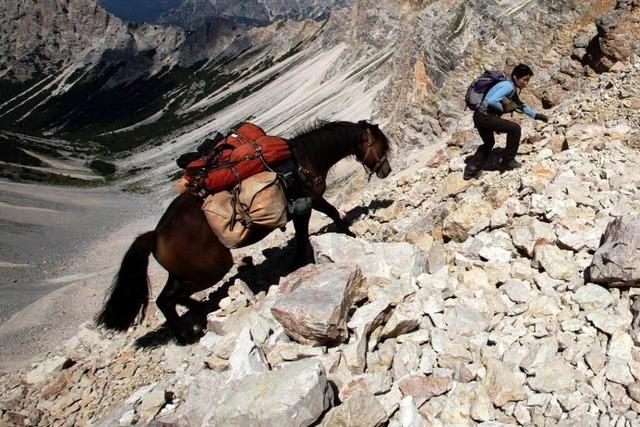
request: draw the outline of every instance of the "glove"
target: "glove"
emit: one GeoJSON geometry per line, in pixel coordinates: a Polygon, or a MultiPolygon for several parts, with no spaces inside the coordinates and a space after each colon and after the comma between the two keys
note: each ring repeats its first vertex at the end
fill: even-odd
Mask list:
{"type": "Polygon", "coordinates": [[[535,121],[536,120],[539,120],[545,122],[546,124],[549,120],[549,119],[546,115],[538,113],[534,116],[535,121]]]}

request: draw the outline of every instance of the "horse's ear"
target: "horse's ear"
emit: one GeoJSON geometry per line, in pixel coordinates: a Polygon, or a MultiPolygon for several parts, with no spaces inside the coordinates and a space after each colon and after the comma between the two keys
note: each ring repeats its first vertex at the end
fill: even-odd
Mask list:
{"type": "Polygon", "coordinates": [[[366,120],[360,120],[358,123],[359,126],[368,126],[368,124],[366,120]]]}
{"type": "Polygon", "coordinates": [[[375,138],[373,133],[369,127],[368,126],[365,130],[364,134],[366,142],[371,143],[373,142],[375,138]]]}

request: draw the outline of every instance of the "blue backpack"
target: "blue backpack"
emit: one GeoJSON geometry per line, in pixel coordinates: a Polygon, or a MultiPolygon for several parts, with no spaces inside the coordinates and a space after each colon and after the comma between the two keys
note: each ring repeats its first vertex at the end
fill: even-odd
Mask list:
{"type": "Polygon", "coordinates": [[[465,97],[465,103],[468,108],[472,110],[475,110],[479,108],[488,90],[496,84],[509,79],[509,77],[502,72],[493,70],[495,71],[486,71],[472,82],[468,88],[465,97]]]}

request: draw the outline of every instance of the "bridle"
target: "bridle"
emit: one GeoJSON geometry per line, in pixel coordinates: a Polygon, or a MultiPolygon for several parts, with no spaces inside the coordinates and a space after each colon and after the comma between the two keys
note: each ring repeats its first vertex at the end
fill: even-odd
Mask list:
{"type": "Polygon", "coordinates": [[[373,146],[373,142],[369,139],[367,143],[367,148],[365,153],[362,158],[358,160],[363,166],[368,174],[368,179],[370,180],[373,174],[377,174],[379,170],[384,163],[388,159],[386,154],[381,157],[380,158],[373,146]],[[370,154],[373,154],[373,157],[376,162],[373,168],[369,168],[365,163],[366,159],[368,158],[370,154]]]}

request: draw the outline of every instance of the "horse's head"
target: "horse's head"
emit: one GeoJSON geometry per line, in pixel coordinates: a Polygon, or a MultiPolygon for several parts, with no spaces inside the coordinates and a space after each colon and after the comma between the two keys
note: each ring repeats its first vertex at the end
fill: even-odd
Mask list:
{"type": "Polygon", "coordinates": [[[390,147],[389,142],[387,138],[377,125],[369,123],[361,120],[358,124],[362,130],[362,135],[360,143],[356,153],[356,158],[368,171],[370,176],[375,174],[380,178],[386,178],[392,170],[388,160],[388,154],[390,147]]]}

